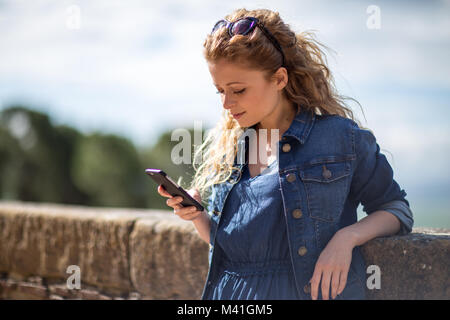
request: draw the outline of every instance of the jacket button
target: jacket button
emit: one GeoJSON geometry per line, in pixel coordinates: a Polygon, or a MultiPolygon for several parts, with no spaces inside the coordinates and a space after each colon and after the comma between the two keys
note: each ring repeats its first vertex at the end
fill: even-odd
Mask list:
{"type": "Polygon", "coordinates": [[[301,209],[295,209],[292,214],[293,214],[293,217],[297,219],[302,217],[302,213],[301,209]]]}
{"type": "Polygon", "coordinates": [[[291,147],[289,143],[285,143],[282,147],[283,152],[289,152],[291,149],[291,147]]]}
{"type": "Polygon", "coordinates": [[[300,256],[304,256],[307,252],[307,251],[306,247],[303,246],[298,249],[298,253],[300,256]]]}
{"type": "Polygon", "coordinates": [[[296,178],[295,174],[291,173],[287,175],[287,180],[288,182],[292,182],[296,180],[296,178]]]}
{"type": "Polygon", "coordinates": [[[311,291],[311,284],[309,283],[305,285],[304,288],[303,287],[305,293],[310,293],[311,291]]]}

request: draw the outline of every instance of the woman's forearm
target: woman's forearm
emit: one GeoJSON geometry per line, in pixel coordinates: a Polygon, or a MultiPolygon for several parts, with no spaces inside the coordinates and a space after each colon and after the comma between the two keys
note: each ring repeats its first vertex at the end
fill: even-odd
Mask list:
{"type": "Polygon", "coordinates": [[[394,215],[387,211],[379,210],[372,213],[360,220],[356,223],[348,226],[338,231],[340,232],[347,233],[354,245],[354,246],[358,246],[362,245],[368,241],[377,237],[387,236],[395,234],[400,230],[401,224],[398,218],[394,215]]]}
{"type": "Polygon", "coordinates": [[[207,212],[204,210],[196,219],[192,220],[197,231],[201,239],[203,239],[206,243],[210,244],[210,231],[211,225],[210,218],[207,212]]]}

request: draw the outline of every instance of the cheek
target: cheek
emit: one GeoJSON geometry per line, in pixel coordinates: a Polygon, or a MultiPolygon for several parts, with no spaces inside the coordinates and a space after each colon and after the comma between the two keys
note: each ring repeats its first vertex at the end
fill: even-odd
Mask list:
{"type": "Polygon", "coordinates": [[[258,114],[269,112],[273,107],[274,103],[276,103],[273,96],[270,91],[265,90],[261,90],[251,95],[251,103],[252,109],[257,109],[258,114]]]}
{"type": "Polygon", "coordinates": [[[244,106],[245,106],[245,110],[248,114],[252,115],[257,114],[260,102],[260,97],[257,95],[253,94],[251,95],[246,95],[246,97],[243,97],[241,101],[243,107],[244,106]]]}
{"type": "Polygon", "coordinates": [[[257,90],[259,91],[252,91],[251,95],[250,93],[245,97],[246,103],[250,110],[251,109],[256,109],[260,110],[266,106],[267,104],[267,93],[262,90],[257,90]]]}

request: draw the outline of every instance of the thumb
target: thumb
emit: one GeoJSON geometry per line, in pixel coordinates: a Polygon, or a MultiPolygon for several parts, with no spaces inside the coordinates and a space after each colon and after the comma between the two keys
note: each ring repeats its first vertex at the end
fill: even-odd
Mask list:
{"type": "Polygon", "coordinates": [[[188,192],[193,198],[199,202],[201,202],[201,196],[198,190],[198,189],[195,188],[193,189],[188,190],[188,192]]]}

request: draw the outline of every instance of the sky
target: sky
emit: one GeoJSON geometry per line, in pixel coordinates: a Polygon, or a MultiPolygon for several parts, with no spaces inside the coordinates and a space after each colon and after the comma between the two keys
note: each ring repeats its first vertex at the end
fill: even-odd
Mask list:
{"type": "Polygon", "coordinates": [[[277,11],[296,33],[313,29],[317,39],[332,50],[326,51],[329,65],[340,93],[356,99],[362,107],[349,102],[357,118],[374,132],[381,149],[393,168],[396,181],[410,194],[430,198],[450,194],[450,169],[448,163],[450,152],[450,18],[450,1],[323,1],[278,0],[274,1],[180,1],[108,0],[50,1],[0,0],[0,110],[12,103],[22,103],[49,114],[56,124],[68,124],[86,133],[98,130],[127,136],[138,146],[151,146],[163,130],[194,126],[194,121],[201,121],[204,129],[212,127],[221,115],[222,106],[202,54],[202,44],[215,22],[237,8],[255,9],[265,8],[277,11]]]}

